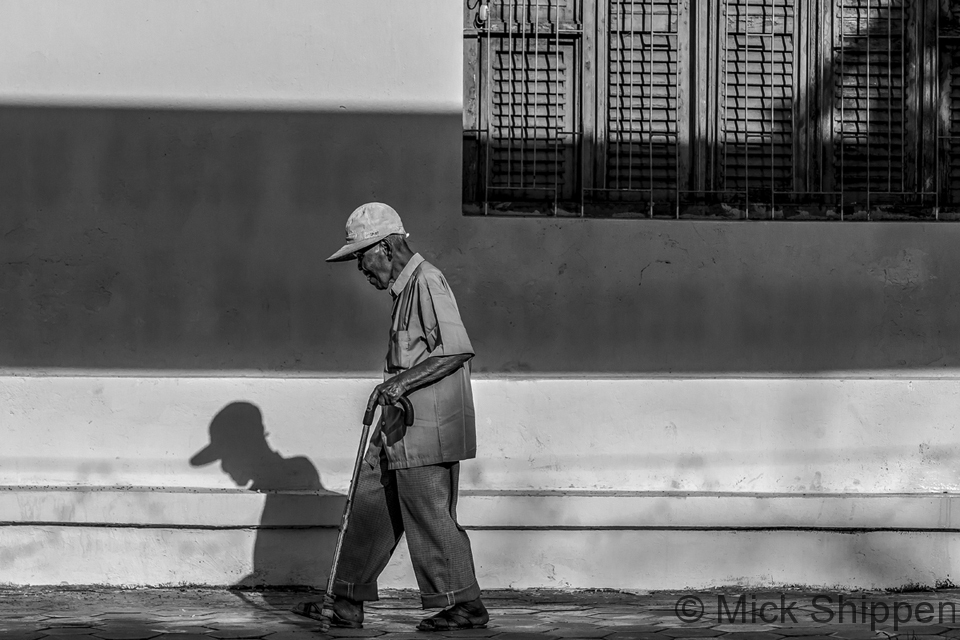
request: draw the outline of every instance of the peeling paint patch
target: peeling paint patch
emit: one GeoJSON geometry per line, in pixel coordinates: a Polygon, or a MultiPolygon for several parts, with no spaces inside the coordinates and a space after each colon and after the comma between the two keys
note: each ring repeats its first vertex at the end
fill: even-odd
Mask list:
{"type": "Polygon", "coordinates": [[[936,279],[936,276],[930,274],[926,266],[926,253],[918,248],[901,249],[895,257],[885,257],[866,269],[870,274],[887,285],[912,288],[920,286],[926,281],[936,279]]]}

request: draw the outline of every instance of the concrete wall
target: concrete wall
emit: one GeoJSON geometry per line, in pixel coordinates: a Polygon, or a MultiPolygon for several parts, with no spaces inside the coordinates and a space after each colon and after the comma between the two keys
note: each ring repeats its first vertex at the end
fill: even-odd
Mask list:
{"type": "MultiPolygon", "coordinates": [[[[960,564],[953,550],[960,525],[951,515],[960,489],[960,451],[954,436],[960,399],[957,379],[758,378],[754,379],[594,378],[515,380],[488,378],[476,382],[480,456],[463,464],[460,519],[473,538],[480,583],[487,588],[536,586],[659,589],[741,584],[752,585],[805,584],[829,587],[872,588],[957,581],[960,564]]],[[[8,436],[0,461],[0,583],[210,584],[324,584],[354,452],[362,403],[375,379],[13,376],[0,378],[0,427],[8,436]],[[257,408],[266,431],[253,432],[237,421],[219,464],[193,466],[190,459],[209,443],[209,428],[224,408],[241,403],[257,408]]],[[[401,552],[380,583],[388,587],[414,587],[409,562],[401,552]]]]}
{"type": "Polygon", "coordinates": [[[380,370],[388,296],[376,294],[349,265],[327,265],[321,260],[341,245],[344,219],[357,204],[377,198],[394,204],[403,215],[414,244],[442,268],[456,288],[471,336],[480,347],[475,369],[491,373],[764,373],[957,367],[958,299],[953,295],[960,227],[922,224],[849,225],[466,218],[460,214],[461,27],[458,3],[424,2],[402,7],[383,2],[194,2],[178,6],[142,0],[75,3],[40,0],[0,4],[0,368],[37,369],[372,372],[380,370]]]}
{"type": "MultiPolygon", "coordinates": [[[[0,371],[0,541],[0,583],[322,583],[333,524],[353,454],[361,404],[382,362],[390,299],[369,287],[351,266],[322,262],[342,242],[344,218],[362,201],[387,200],[402,213],[413,243],[448,274],[475,346],[481,458],[464,466],[463,521],[473,530],[484,586],[682,587],[729,583],[891,586],[952,580],[950,496],[960,489],[956,468],[957,273],[960,226],[927,224],[739,223],[473,218],[460,215],[460,6],[456,3],[202,1],[191,3],[27,0],[0,2],[0,371]],[[227,468],[189,466],[218,410],[241,401],[261,410],[268,433],[259,443],[297,461],[294,472],[259,447],[258,465],[274,473],[261,494],[238,488],[227,468]],[[281,549],[316,552],[298,566],[281,549]]],[[[384,584],[412,586],[408,567],[399,557],[384,584]]]]}

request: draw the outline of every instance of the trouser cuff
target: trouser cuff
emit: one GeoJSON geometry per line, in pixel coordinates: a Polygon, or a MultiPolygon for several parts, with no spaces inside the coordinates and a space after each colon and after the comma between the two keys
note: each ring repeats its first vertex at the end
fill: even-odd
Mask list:
{"type": "Polygon", "coordinates": [[[421,599],[423,608],[445,608],[459,603],[470,602],[480,597],[481,592],[478,583],[474,582],[471,586],[459,590],[435,594],[421,594],[421,599]]]}
{"type": "Polygon", "coordinates": [[[379,600],[377,582],[363,583],[352,583],[336,578],[334,582],[333,591],[333,595],[350,599],[356,601],[375,601],[379,600]]]}

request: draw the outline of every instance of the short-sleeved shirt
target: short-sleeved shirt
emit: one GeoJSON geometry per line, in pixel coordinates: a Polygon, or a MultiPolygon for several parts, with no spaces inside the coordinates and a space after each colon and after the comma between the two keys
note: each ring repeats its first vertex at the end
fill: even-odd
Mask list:
{"type": "MultiPolygon", "coordinates": [[[[374,434],[366,459],[369,464],[376,465],[382,447],[391,470],[451,462],[472,458],[476,455],[475,417],[468,361],[456,371],[431,385],[410,392],[407,396],[414,407],[415,421],[410,427],[404,427],[400,408],[385,407],[379,428],[374,434]]],[[[442,273],[419,254],[414,254],[390,288],[393,299],[392,319],[384,375],[385,380],[432,357],[475,353],[465,330],[454,295],[442,273]]]]}

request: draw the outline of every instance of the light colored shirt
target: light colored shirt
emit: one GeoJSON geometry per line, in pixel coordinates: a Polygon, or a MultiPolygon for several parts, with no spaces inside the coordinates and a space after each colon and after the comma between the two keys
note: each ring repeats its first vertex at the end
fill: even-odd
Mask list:
{"type": "MultiPolygon", "coordinates": [[[[411,392],[407,395],[414,408],[415,420],[412,426],[404,427],[401,410],[395,407],[384,407],[380,424],[372,439],[366,460],[376,466],[381,446],[385,451],[390,469],[408,468],[468,459],[476,456],[475,417],[468,361],[459,369],[435,383],[411,392]]],[[[432,357],[475,353],[462,322],[454,295],[442,273],[419,254],[414,254],[390,288],[390,292],[394,299],[389,344],[384,373],[385,380],[432,357]]]]}

